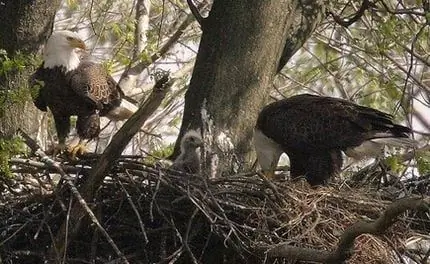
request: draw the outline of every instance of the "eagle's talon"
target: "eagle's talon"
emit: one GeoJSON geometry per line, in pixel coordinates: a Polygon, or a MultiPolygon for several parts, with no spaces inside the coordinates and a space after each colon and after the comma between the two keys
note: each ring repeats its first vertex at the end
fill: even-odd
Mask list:
{"type": "Polygon", "coordinates": [[[67,150],[67,148],[66,144],[62,143],[58,143],[60,144],[55,144],[49,147],[45,152],[46,154],[51,156],[52,154],[52,157],[55,157],[63,153],[67,150]]]}
{"type": "Polygon", "coordinates": [[[72,147],[69,147],[68,152],[71,158],[72,159],[76,159],[78,155],[79,156],[80,156],[86,153],[87,153],[87,149],[85,144],[79,143],[78,144],[72,147]]]}

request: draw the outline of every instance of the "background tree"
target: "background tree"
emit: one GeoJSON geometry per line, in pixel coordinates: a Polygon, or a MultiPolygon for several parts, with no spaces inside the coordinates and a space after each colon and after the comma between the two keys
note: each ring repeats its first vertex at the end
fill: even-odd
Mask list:
{"type": "Polygon", "coordinates": [[[1,2],[0,7],[0,118],[0,174],[6,171],[7,160],[11,154],[20,150],[15,141],[8,141],[16,132],[18,127],[36,136],[40,125],[41,113],[35,108],[30,100],[30,94],[27,88],[27,80],[30,75],[39,62],[34,56],[51,31],[56,13],[61,1],[49,1],[45,0],[23,1],[6,0],[1,2]]]}
{"type": "Polygon", "coordinates": [[[35,113],[30,107],[26,107],[25,102],[29,97],[20,98],[20,95],[25,95],[22,90],[26,91],[26,84],[29,74],[33,69],[31,63],[33,62],[29,56],[36,53],[49,35],[54,22],[54,18],[59,6],[60,1],[15,1],[10,0],[4,1],[0,7],[0,15],[2,18],[0,21],[0,50],[3,50],[1,54],[0,95],[1,100],[0,129],[0,135],[5,136],[9,136],[16,131],[18,126],[24,126],[28,128],[37,124],[35,113]],[[33,119],[36,123],[32,123],[33,119]]]}
{"type": "MultiPolygon", "coordinates": [[[[303,44],[311,34],[316,26],[321,20],[326,10],[322,1],[246,1],[215,1],[207,18],[199,18],[203,31],[195,66],[188,90],[185,96],[185,104],[184,115],[180,137],[189,129],[200,129],[205,136],[205,148],[206,164],[211,172],[222,173],[230,173],[241,170],[243,165],[251,163],[250,154],[250,144],[253,128],[259,111],[267,101],[271,88],[276,73],[303,44]]],[[[179,144],[177,140],[176,150],[179,144]]]]}

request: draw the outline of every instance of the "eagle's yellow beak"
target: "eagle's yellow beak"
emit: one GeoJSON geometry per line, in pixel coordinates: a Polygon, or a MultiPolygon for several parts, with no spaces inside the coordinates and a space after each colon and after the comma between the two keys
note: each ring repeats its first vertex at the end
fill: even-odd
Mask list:
{"type": "Polygon", "coordinates": [[[84,42],[80,39],[70,37],[68,38],[67,39],[71,47],[75,48],[79,48],[83,50],[86,50],[86,46],[84,42]]]}

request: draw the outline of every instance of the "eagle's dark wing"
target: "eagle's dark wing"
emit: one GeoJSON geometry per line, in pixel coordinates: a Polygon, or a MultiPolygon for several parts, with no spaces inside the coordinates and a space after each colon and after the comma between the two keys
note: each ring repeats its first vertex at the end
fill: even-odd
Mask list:
{"type": "Polygon", "coordinates": [[[410,129],[393,123],[392,116],[372,108],[361,106],[342,99],[303,94],[269,104],[260,112],[254,134],[258,158],[261,166],[269,175],[273,174],[274,165],[279,159],[279,148],[289,156],[290,162],[290,171],[293,178],[301,175],[305,176],[311,185],[326,184],[330,177],[340,171],[342,164],[341,150],[355,155],[360,153],[355,148],[368,141],[372,143],[388,141],[404,144],[410,144],[408,136],[410,129]]]}
{"type": "Polygon", "coordinates": [[[342,99],[327,97],[322,97],[305,94],[278,101],[265,107],[260,115],[256,126],[267,136],[271,138],[285,149],[294,151],[296,150],[307,154],[320,151],[325,151],[335,149],[343,150],[349,147],[360,145],[363,141],[371,139],[380,135],[384,132],[389,132],[391,135],[407,137],[408,128],[393,124],[391,116],[378,110],[358,105],[342,99]]]}
{"type": "Polygon", "coordinates": [[[46,112],[47,110],[47,103],[44,98],[43,93],[44,85],[43,76],[43,63],[36,71],[35,73],[31,75],[28,81],[28,84],[30,89],[30,93],[32,97],[34,103],[37,108],[42,111],[46,112]]]}
{"type": "Polygon", "coordinates": [[[82,61],[76,70],[69,73],[69,80],[71,89],[88,103],[92,104],[103,113],[107,112],[120,104],[121,96],[116,83],[99,64],[88,61],[82,61]]]}

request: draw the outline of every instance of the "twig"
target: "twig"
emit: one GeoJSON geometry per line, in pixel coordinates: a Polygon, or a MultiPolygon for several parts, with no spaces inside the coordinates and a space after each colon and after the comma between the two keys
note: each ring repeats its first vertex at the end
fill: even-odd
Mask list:
{"type": "Polygon", "coordinates": [[[191,231],[192,225],[192,223],[199,210],[200,209],[196,208],[191,216],[187,226],[187,229],[184,236],[183,240],[183,244],[186,250],[190,256],[194,264],[198,264],[198,262],[191,250],[189,244],[189,235],[191,231]]]}
{"type": "MultiPolygon", "coordinates": [[[[78,201],[79,205],[83,210],[79,216],[82,217],[86,213],[104,236],[112,247],[117,255],[125,262],[123,263],[128,263],[124,256],[106,231],[101,225],[90,208],[82,197],[71,179],[71,177],[63,171],[60,164],[52,159],[46,155],[36,143],[35,141],[31,139],[28,135],[21,130],[18,130],[18,132],[24,139],[26,143],[35,154],[40,157],[43,162],[48,165],[56,169],[68,186],[73,195],[78,201]]],[[[68,232],[65,232],[69,223],[70,222],[66,220],[63,224],[63,226],[57,234],[55,241],[51,247],[51,253],[57,252],[60,254],[66,251],[65,245],[65,241],[68,235],[68,232]],[[60,248],[55,248],[55,242],[60,248]]]]}
{"type": "Polygon", "coordinates": [[[406,198],[397,201],[388,206],[381,216],[373,222],[358,222],[345,230],[341,237],[336,250],[331,252],[327,251],[293,246],[283,243],[273,246],[267,250],[267,255],[272,258],[283,257],[300,261],[311,261],[320,263],[339,264],[343,262],[351,257],[355,239],[362,234],[371,234],[378,235],[384,232],[393,224],[397,221],[397,217],[408,210],[429,210],[430,201],[429,199],[413,198],[406,198]]]}
{"type": "Polygon", "coordinates": [[[257,175],[264,181],[265,185],[269,187],[273,192],[276,198],[278,203],[282,206],[285,206],[285,202],[282,198],[275,185],[270,181],[260,172],[258,172],[257,175]]]}
{"type": "Polygon", "coordinates": [[[359,20],[364,14],[365,11],[371,7],[375,7],[373,6],[375,5],[368,0],[363,0],[363,2],[359,10],[355,13],[353,17],[347,20],[345,19],[340,18],[339,16],[330,11],[329,14],[332,15],[333,18],[335,22],[344,27],[348,27],[352,24],[359,20]]]}
{"type": "Polygon", "coordinates": [[[120,78],[119,84],[122,85],[121,83],[125,80],[128,75],[135,75],[139,74],[144,71],[147,67],[157,60],[163,56],[176,44],[178,40],[184,33],[186,28],[191,25],[194,20],[193,14],[189,14],[185,19],[176,31],[162,47],[150,57],[150,60],[143,60],[135,65],[130,67],[125,71],[123,73],[120,78]]]}
{"type": "Polygon", "coordinates": [[[145,229],[145,225],[144,225],[141,217],[135,205],[134,204],[130,195],[125,188],[122,182],[118,180],[118,182],[120,185],[123,191],[126,195],[127,200],[135,213],[135,214],[138,219],[139,225],[141,229],[146,244],[149,243],[148,237],[145,229]]]}
{"type": "Polygon", "coordinates": [[[195,4],[194,6],[193,0],[187,0],[188,5],[197,22],[199,23],[202,28],[203,28],[204,24],[204,19],[201,15],[199,11],[196,6],[195,4]]]}

